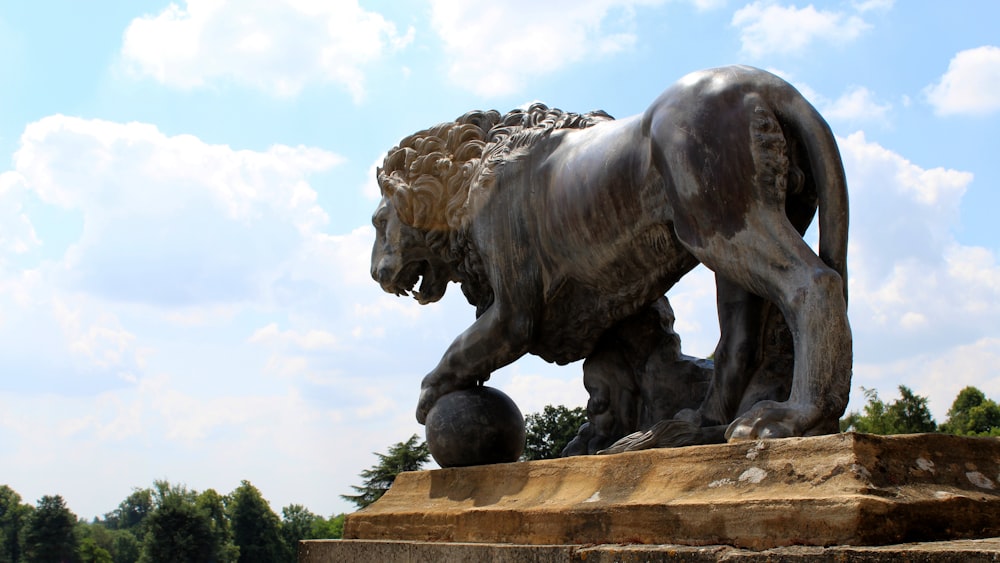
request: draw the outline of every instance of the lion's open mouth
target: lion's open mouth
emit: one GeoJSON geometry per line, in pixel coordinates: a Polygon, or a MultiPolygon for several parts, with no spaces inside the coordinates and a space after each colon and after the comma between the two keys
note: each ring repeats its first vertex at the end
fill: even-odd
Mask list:
{"type": "Polygon", "coordinates": [[[389,291],[398,295],[406,295],[412,292],[412,296],[422,305],[440,300],[445,293],[448,279],[439,277],[431,263],[425,259],[408,263],[397,275],[389,291]],[[420,281],[419,290],[412,289],[420,281]]]}

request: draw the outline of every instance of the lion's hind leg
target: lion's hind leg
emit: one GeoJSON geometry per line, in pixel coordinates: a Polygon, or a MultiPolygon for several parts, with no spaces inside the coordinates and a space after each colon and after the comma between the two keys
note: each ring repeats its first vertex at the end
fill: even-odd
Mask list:
{"type": "Polygon", "coordinates": [[[747,387],[759,362],[763,305],[762,298],[747,291],[743,286],[717,274],[716,279],[718,316],[720,332],[720,338],[714,354],[714,374],[706,396],[695,413],[678,413],[677,418],[686,418],[706,426],[727,424],[735,418],[747,387]]]}
{"type": "Polygon", "coordinates": [[[785,213],[792,166],[786,134],[764,96],[739,87],[727,88],[729,75],[710,75],[711,79],[670,90],[644,116],[653,146],[652,161],[662,177],[672,210],[669,218],[679,241],[692,255],[716,273],[778,306],[787,323],[793,339],[794,363],[791,390],[786,401],[760,401],[732,422],[727,433],[730,439],[801,436],[829,429],[846,407],[850,389],[851,365],[851,336],[846,310],[844,279],[812,251],[785,213]]]}
{"type": "Polygon", "coordinates": [[[843,289],[844,281],[813,252],[779,210],[762,210],[762,203],[748,219],[747,229],[730,238],[719,236],[704,241],[704,246],[692,248],[692,252],[717,273],[743,285],[746,289],[775,303],[783,313],[792,334],[794,351],[794,368],[790,395],[786,401],[761,401],[733,421],[725,434],[729,440],[797,436],[827,432],[846,407],[850,387],[852,346],[843,289]]]}

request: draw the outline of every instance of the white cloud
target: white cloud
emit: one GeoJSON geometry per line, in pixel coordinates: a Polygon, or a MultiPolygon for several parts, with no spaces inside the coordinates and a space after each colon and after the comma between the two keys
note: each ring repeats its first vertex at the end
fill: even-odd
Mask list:
{"type": "Polygon", "coordinates": [[[732,25],[739,28],[743,51],[751,57],[759,58],[772,54],[801,54],[814,42],[841,44],[852,41],[871,26],[858,16],[841,12],[818,10],[811,5],[801,8],[785,6],[770,2],[758,1],[747,5],[736,12],[731,21],[732,25]]]}
{"type": "MultiPolygon", "coordinates": [[[[454,291],[441,306],[425,310],[412,301],[386,296],[368,275],[373,229],[366,225],[342,234],[331,234],[308,177],[337,165],[341,157],[313,148],[276,146],[260,152],[207,144],[192,136],[166,136],[152,126],[52,116],[26,126],[11,171],[0,173],[0,201],[35,229],[41,245],[54,227],[41,209],[58,205],[81,215],[83,229],[65,252],[40,259],[30,247],[31,267],[25,267],[12,244],[0,248],[0,356],[3,360],[0,410],[0,466],[12,468],[11,483],[50,482],[94,497],[67,500],[91,516],[114,507],[107,503],[159,478],[183,479],[191,488],[229,490],[244,476],[268,491],[272,500],[333,507],[370,459],[357,452],[381,449],[419,429],[411,413],[422,373],[431,368],[454,334],[451,319],[472,313],[454,291]],[[87,486],[66,477],[63,460],[71,460],[81,475],[101,474],[101,483],[87,486]],[[111,448],[123,454],[110,470],[98,454],[111,448]],[[345,419],[365,421],[343,433],[345,419]],[[38,453],[39,444],[60,457],[38,453]]],[[[17,486],[29,499],[52,492],[17,486]]]]}
{"type": "Polygon", "coordinates": [[[541,412],[546,405],[563,405],[570,408],[585,407],[589,397],[583,385],[582,362],[559,368],[545,365],[538,359],[534,365],[529,361],[522,361],[508,370],[509,374],[497,372],[492,379],[499,380],[490,383],[503,391],[513,399],[523,414],[541,412]]]}
{"type": "Polygon", "coordinates": [[[719,8],[726,5],[727,0],[692,0],[692,2],[696,8],[700,11],[705,11],[719,8]]]}
{"type": "MultiPolygon", "coordinates": [[[[149,486],[157,479],[167,478],[199,490],[211,487],[225,493],[245,477],[266,491],[275,508],[295,502],[309,505],[336,506],[337,493],[345,492],[367,460],[343,454],[351,445],[372,440],[371,450],[383,447],[391,432],[379,424],[338,434],[347,414],[325,405],[320,405],[294,390],[255,394],[234,390],[224,396],[207,397],[169,377],[151,377],[128,389],[107,392],[91,397],[70,397],[57,394],[29,396],[0,391],[0,437],[6,446],[0,453],[6,479],[18,484],[18,491],[28,499],[51,493],[54,482],[76,512],[87,519],[109,510],[135,486],[149,486]],[[115,451],[115,463],[107,463],[107,451],[115,451]],[[37,483],[49,488],[36,490],[29,485],[37,483]],[[71,460],[73,471],[67,471],[67,460],[71,460]],[[320,486],[317,477],[331,487],[320,486]]],[[[404,423],[392,430],[410,430],[404,423]]]]}
{"type": "Polygon", "coordinates": [[[276,323],[271,323],[254,332],[248,341],[253,344],[265,344],[276,343],[289,346],[293,346],[303,350],[314,351],[314,350],[335,349],[339,347],[339,337],[325,330],[313,329],[307,331],[285,330],[280,330],[276,323]]]}
{"type": "Polygon", "coordinates": [[[861,132],[839,140],[851,191],[850,308],[858,361],[868,363],[912,357],[914,349],[931,355],[940,353],[942,359],[951,357],[952,349],[995,331],[1000,314],[1000,270],[994,250],[965,246],[956,241],[952,231],[958,224],[961,198],[974,177],[969,173],[941,168],[924,169],[893,152],[867,140],[861,132]]]}
{"type": "Polygon", "coordinates": [[[893,6],[896,0],[856,0],[851,4],[858,12],[863,13],[871,11],[889,11],[893,6]]]}
{"type": "Polygon", "coordinates": [[[699,357],[706,357],[714,352],[719,335],[716,308],[715,278],[713,273],[705,267],[700,266],[688,274],[669,291],[668,297],[675,316],[674,330],[682,339],[682,353],[699,357]]]}
{"type": "Polygon", "coordinates": [[[892,400],[898,396],[895,389],[899,385],[907,385],[917,394],[931,399],[929,406],[935,419],[940,423],[945,420],[952,401],[965,386],[975,386],[991,398],[1000,395],[1000,379],[995,368],[1000,362],[1000,337],[985,337],[929,353],[911,353],[906,356],[890,361],[876,363],[855,362],[855,387],[852,391],[852,410],[860,410],[865,403],[859,387],[877,388],[882,398],[892,400]]]}
{"type": "Polygon", "coordinates": [[[164,84],[183,89],[197,88],[226,79],[254,87],[278,96],[294,96],[310,82],[333,82],[345,87],[358,102],[364,95],[364,68],[390,51],[404,47],[413,40],[413,28],[403,34],[380,14],[361,8],[356,0],[186,0],[184,7],[172,3],[161,14],[134,19],[125,31],[121,57],[139,74],[151,76],[164,84]]]}
{"type": "Polygon", "coordinates": [[[947,70],[937,83],[927,87],[925,91],[928,100],[939,115],[988,115],[1000,110],[1000,47],[988,45],[959,52],[950,62],[947,70]]]}
{"type": "Polygon", "coordinates": [[[26,186],[45,202],[82,211],[84,233],[67,255],[64,283],[110,299],[173,306],[235,302],[255,297],[296,246],[326,224],[326,213],[316,203],[316,195],[306,180],[308,174],[328,169],[342,161],[336,154],[304,147],[275,146],[265,152],[238,151],[223,145],[209,145],[191,136],[166,137],[151,125],[51,116],[27,126],[13,161],[26,186]]]}
{"type": "Polygon", "coordinates": [[[446,54],[450,60],[449,75],[454,82],[484,97],[505,95],[519,91],[529,78],[545,75],[591,57],[615,54],[632,49],[637,39],[633,30],[636,6],[658,4],[664,0],[562,0],[547,2],[533,2],[526,0],[486,4],[464,2],[460,0],[432,0],[432,25],[443,41],[446,54]]]}
{"type": "Polygon", "coordinates": [[[23,254],[41,243],[29,218],[24,211],[23,206],[18,200],[20,193],[16,193],[24,190],[23,182],[19,174],[12,172],[6,172],[0,175],[0,265],[3,264],[3,253],[23,254]]]}
{"type": "Polygon", "coordinates": [[[865,87],[857,86],[848,89],[841,97],[831,103],[825,105],[821,111],[827,119],[851,122],[880,122],[884,123],[891,108],[891,104],[878,102],[875,98],[874,94],[865,87]]]}

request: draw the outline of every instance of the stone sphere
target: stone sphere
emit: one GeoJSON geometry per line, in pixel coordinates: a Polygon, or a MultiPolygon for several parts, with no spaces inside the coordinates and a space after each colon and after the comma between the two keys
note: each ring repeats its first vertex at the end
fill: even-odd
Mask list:
{"type": "Polygon", "coordinates": [[[426,439],[431,455],[441,467],[455,467],[513,462],[518,460],[525,446],[525,422],[520,410],[509,396],[492,387],[477,386],[472,388],[449,393],[441,397],[430,410],[425,421],[426,439]]]}

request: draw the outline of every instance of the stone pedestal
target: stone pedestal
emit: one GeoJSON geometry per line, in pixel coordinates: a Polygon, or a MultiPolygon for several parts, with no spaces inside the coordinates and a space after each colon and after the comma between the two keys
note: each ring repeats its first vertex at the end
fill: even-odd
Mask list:
{"type": "MultiPolygon", "coordinates": [[[[579,547],[606,544],[664,546],[723,546],[756,551],[789,546],[878,546],[908,542],[1000,537],[1000,439],[966,438],[935,434],[883,437],[850,433],[837,435],[643,451],[609,456],[590,456],[400,474],[390,491],[374,505],[347,517],[344,539],[387,541],[391,544],[412,546],[424,542],[491,544],[501,550],[536,546],[576,553],[579,547]]],[[[426,544],[442,549],[447,543],[426,544]]],[[[342,546],[365,544],[343,541],[342,546]]]]}

